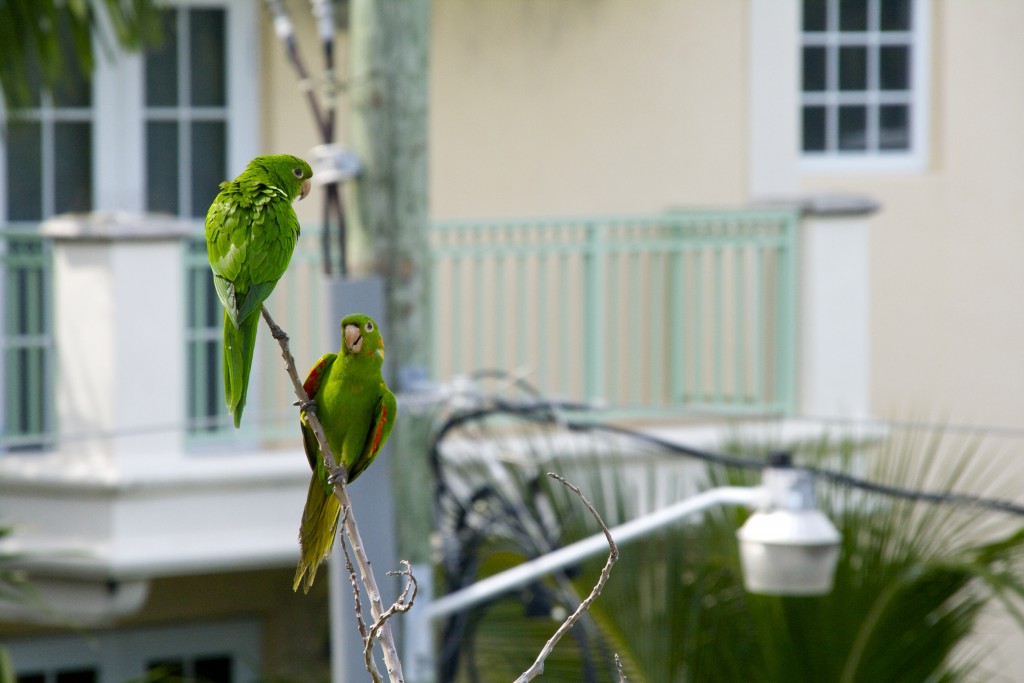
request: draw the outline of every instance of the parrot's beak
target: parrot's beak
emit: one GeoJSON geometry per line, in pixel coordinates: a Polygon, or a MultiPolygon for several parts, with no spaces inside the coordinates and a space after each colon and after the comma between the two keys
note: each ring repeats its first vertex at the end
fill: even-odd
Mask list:
{"type": "Polygon", "coordinates": [[[301,192],[299,198],[300,201],[305,198],[309,193],[311,189],[311,179],[306,179],[303,183],[301,188],[301,192]]]}
{"type": "Polygon", "coordinates": [[[361,350],[363,340],[359,326],[350,324],[345,326],[344,333],[345,346],[353,353],[357,353],[361,350]]]}

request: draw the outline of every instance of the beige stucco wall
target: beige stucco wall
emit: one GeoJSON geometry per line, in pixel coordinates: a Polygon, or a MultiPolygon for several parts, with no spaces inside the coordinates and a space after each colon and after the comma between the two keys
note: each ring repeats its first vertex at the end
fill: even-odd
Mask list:
{"type": "MultiPolygon", "coordinates": [[[[641,12],[633,0],[433,0],[432,11],[430,146],[431,214],[437,217],[560,214],[657,210],[672,205],[735,205],[744,201],[746,170],[746,3],[740,0],[647,0],[641,12]]],[[[269,151],[306,152],[315,142],[309,109],[268,23],[264,19],[263,62],[267,92],[262,110],[264,146],[269,151]]],[[[307,2],[289,1],[313,73],[321,71],[307,2]]],[[[314,220],[316,202],[306,202],[299,214],[314,220]]],[[[344,141],[346,125],[343,108],[339,140],[344,141]]],[[[347,46],[339,45],[342,71],[347,46]]]]}
{"type": "Polygon", "coordinates": [[[1019,64],[1024,64],[1024,3],[1008,0],[951,0],[934,2],[932,21],[930,163],[922,173],[803,176],[804,188],[862,192],[879,199],[885,208],[872,222],[871,245],[873,408],[879,414],[895,417],[935,417],[946,421],[990,425],[1024,426],[1024,310],[1024,191],[1024,90],[1008,86],[1019,64]]]}
{"type": "Polygon", "coordinates": [[[434,0],[433,7],[430,155],[432,213],[437,217],[565,214],[657,210],[673,204],[734,204],[743,200],[746,163],[745,3],[738,0],[647,0],[641,10],[634,0],[434,0]]]}
{"type": "MultiPolygon", "coordinates": [[[[430,202],[434,217],[581,214],[658,210],[667,206],[738,206],[748,201],[750,104],[748,94],[750,0],[432,0],[430,202]]],[[[930,158],[926,171],[909,173],[803,174],[800,189],[863,193],[879,200],[885,208],[871,222],[872,411],[886,417],[937,417],[949,422],[1020,426],[1024,412],[1024,313],[1017,302],[1024,289],[1024,231],[1017,226],[1024,216],[1024,91],[1002,76],[1024,62],[1024,3],[1013,0],[934,0],[932,7],[930,158]]],[[[315,141],[309,111],[266,21],[264,67],[268,84],[262,115],[267,149],[305,152],[315,141]]],[[[288,0],[308,50],[314,45],[307,2],[288,0]]],[[[304,220],[318,220],[320,203],[315,198],[299,207],[304,220]]],[[[315,50],[307,55],[314,72],[320,68],[315,50]]]]}

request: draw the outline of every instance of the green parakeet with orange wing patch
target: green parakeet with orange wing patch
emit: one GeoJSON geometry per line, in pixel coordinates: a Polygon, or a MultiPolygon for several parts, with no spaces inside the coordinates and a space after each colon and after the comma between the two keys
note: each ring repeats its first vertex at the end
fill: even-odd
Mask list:
{"type": "Polygon", "coordinates": [[[223,371],[226,403],[234,419],[235,428],[239,427],[245,403],[261,307],[287,268],[300,231],[298,220],[292,205],[296,198],[304,199],[310,189],[311,168],[304,160],[288,155],[255,157],[234,181],[223,183],[207,214],[205,229],[209,261],[211,265],[216,292],[225,310],[223,330],[223,371]]]}
{"type": "MultiPolygon", "coordinates": [[[[383,381],[384,343],[376,322],[366,314],[347,315],[341,322],[342,344],[339,353],[325,353],[310,371],[303,385],[314,406],[331,450],[338,462],[346,467],[348,484],[355,480],[374,460],[390,434],[397,415],[396,398],[383,381]]],[[[300,423],[306,455],[313,470],[300,528],[300,558],[294,580],[294,591],[301,585],[306,593],[312,585],[318,566],[330,554],[339,521],[340,504],[334,494],[330,474],[325,466],[319,445],[303,410],[300,414],[300,423]]]]}

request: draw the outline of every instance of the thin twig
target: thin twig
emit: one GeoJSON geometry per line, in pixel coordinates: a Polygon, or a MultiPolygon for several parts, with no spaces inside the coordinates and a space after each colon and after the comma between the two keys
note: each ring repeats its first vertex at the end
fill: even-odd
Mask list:
{"type": "MultiPolygon", "coordinates": [[[[357,574],[349,553],[346,540],[344,534],[339,534],[339,541],[345,561],[345,566],[353,592],[354,602],[354,609],[357,621],[357,625],[361,638],[365,641],[367,637],[367,632],[365,622],[362,615],[361,600],[357,574]]],[[[346,509],[342,511],[342,519],[341,526],[344,527],[345,522],[345,518],[350,510],[346,509]]]]}
{"type": "Polygon", "coordinates": [[[587,598],[583,600],[574,612],[570,615],[566,619],[544,646],[533,664],[516,679],[515,683],[525,683],[532,680],[543,673],[545,661],[561,638],[582,616],[601,592],[610,575],[611,568],[618,559],[618,549],[608,528],[594,507],[583,495],[580,489],[558,474],[548,473],[549,477],[556,479],[576,494],[597,521],[605,535],[610,549],[608,558],[601,572],[596,584],[587,598]]]}
{"type": "Polygon", "coordinates": [[[409,577],[402,592],[388,610],[381,614],[370,629],[369,635],[364,638],[364,658],[368,668],[372,663],[372,650],[373,642],[385,624],[394,614],[407,612],[413,606],[415,598],[418,592],[418,583],[413,574],[410,563],[404,559],[400,562],[406,569],[395,571],[388,571],[387,576],[396,576],[403,575],[409,577]],[[410,589],[413,593],[409,596],[410,589]]]}
{"type": "Polygon", "coordinates": [[[616,668],[617,679],[617,683],[627,683],[626,677],[624,673],[623,666],[621,658],[617,652],[614,656],[614,660],[616,668]]]}
{"type": "MultiPolygon", "coordinates": [[[[357,626],[364,645],[370,640],[362,614],[360,591],[356,571],[352,563],[344,533],[338,535],[345,560],[345,564],[354,598],[354,609],[357,621],[357,626]]],[[[382,677],[370,652],[364,646],[364,666],[370,675],[372,683],[383,683],[382,677]]],[[[344,516],[348,514],[348,508],[343,513],[342,527],[344,527],[344,516]]]]}
{"type": "MultiPolygon", "coordinates": [[[[319,420],[313,410],[305,413],[307,422],[319,443],[325,467],[332,473],[333,490],[341,505],[341,509],[349,511],[344,520],[344,530],[350,542],[360,573],[360,578],[369,598],[372,616],[376,621],[384,612],[379,590],[371,569],[371,564],[365,550],[352,509],[352,502],[346,488],[347,474],[337,478],[333,474],[339,470],[319,420]]],[[[278,341],[288,374],[292,381],[295,393],[301,403],[308,402],[309,398],[298,375],[293,357],[290,351],[287,334],[274,322],[266,306],[262,306],[262,314],[274,338],[278,341]]],[[[384,621],[379,636],[385,664],[391,683],[405,683],[402,668],[389,621],[384,621]]]]}

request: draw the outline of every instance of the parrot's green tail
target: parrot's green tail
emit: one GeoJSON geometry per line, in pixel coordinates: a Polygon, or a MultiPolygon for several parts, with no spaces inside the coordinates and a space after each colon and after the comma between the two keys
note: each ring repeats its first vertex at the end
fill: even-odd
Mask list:
{"type": "Polygon", "coordinates": [[[257,311],[243,319],[237,329],[225,311],[223,338],[223,366],[225,397],[229,412],[234,416],[234,424],[237,429],[240,425],[242,414],[245,405],[250,372],[254,353],[254,347],[260,315],[257,311]]]}
{"type": "Polygon", "coordinates": [[[293,590],[297,590],[301,584],[305,594],[313,584],[318,567],[330,554],[334,541],[339,520],[340,504],[336,497],[327,491],[320,476],[315,471],[311,478],[299,534],[300,548],[300,558],[294,578],[293,590]]]}

